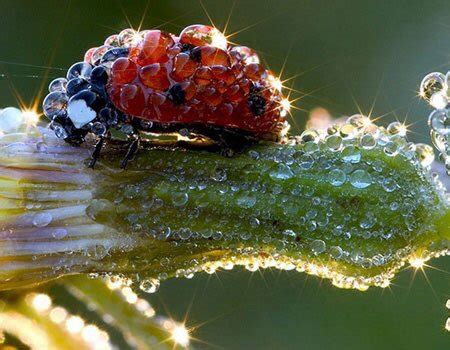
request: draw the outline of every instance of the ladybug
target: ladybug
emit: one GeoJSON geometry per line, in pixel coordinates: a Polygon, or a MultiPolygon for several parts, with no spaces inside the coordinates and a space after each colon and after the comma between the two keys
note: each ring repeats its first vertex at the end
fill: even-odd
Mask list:
{"type": "Polygon", "coordinates": [[[74,145],[81,145],[88,134],[96,135],[97,141],[89,166],[94,167],[106,139],[111,137],[111,130],[118,130],[126,134],[130,142],[127,154],[122,162],[122,168],[131,159],[138,148],[141,133],[177,133],[190,138],[206,138],[225,148],[238,149],[244,145],[262,140],[279,141],[289,128],[285,119],[289,106],[281,91],[281,81],[261,65],[257,54],[249,47],[229,45],[224,35],[216,28],[204,25],[190,25],[177,36],[160,30],[146,30],[138,32],[132,29],[126,29],[107,38],[103,45],[89,49],[85,54],[83,61],[76,63],[70,67],[65,78],[57,78],[49,84],[49,93],[43,101],[43,113],[51,120],[50,127],[58,137],[74,145]]]}

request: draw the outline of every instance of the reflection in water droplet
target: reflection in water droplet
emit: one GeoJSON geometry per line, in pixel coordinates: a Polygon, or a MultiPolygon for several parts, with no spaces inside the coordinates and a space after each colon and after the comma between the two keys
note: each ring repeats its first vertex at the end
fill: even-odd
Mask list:
{"type": "Polygon", "coordinates": [[[351,184],[356,188],[362,189],[367,187],[371,185],[372,181],[372,177],[371,176],[367,171],[361,169],[357,169],[359,170],[356,170],[351,174],[349,179],[351,184]]]}
{"type": "Polygon", "coordinates": [[[151,278],[149,279],[143,280],[140,284],[140,289],[145,292],[148,293],[154,293],[158,290],[160,286],[160,281],[157,279],[151,278]]]}
{"type": "Polygon", "coordinates": [[[328,175],[328,181],[334,186],[340,186],[344,184],[346,180],[346,175],[342,170],[338,169],[334,169],[330,171],[328,175]]]}

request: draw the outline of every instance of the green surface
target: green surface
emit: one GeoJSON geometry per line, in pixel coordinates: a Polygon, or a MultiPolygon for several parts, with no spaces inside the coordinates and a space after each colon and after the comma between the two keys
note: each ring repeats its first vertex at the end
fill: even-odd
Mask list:
{"type": "MultiPolygon", "coordinates": [[[[299,127],[303,125],[311,108],[318,106],[327,108],[336,116],[356,113],[358,109],[375,117],[383,115],[382,124],[397,119],[413,122],[411,140],[428,142],[426,119],[429,110],[417,97],[418,83],[427,72],[437,69],[445,72],[450,66],[450,4],[446,1],[397,0],[393,1],[346,0],[270,1],[236,1],[227,32],[231,33],[250,27],[232,37],[232,41],[253,47],[259,51],[273,70],[278,73],[286,60],[283,78],[303,72],[293,83],[293,88],[313,94],[299,100],[296,105],[305,111],[294,111],[294,118],[299,127]]],[[[149,298],[158,310],[164,310],[181,320],[189,308],[188,325],[200,325],[194,335],[206,343],[196,343],[197,348],[254,349],[448,349],[450,342],[450,334],[444,330],[445,319],[450,315],[444,304],[450,296],[450,279],[448,274],[427,268],[431,288],[420,272],[413,280],[411,270],[401,273],[390,290],[371,289],[367,292],[345,291],[331,287],[328,282],[292,272],[269,271],[264,274],[232,271],[215,275],[196,275],[193,280],[173,280],[163,283],[159,292],[149,298]]],[[[100,43],[105,37],[128,26],[124,12],[134,26],[138,26],[147,2],[143,1],[69,1],[65,0],[41,1],[0,0],[0,106],[16,105],[14,90],[30,105],[43,80],[59,76],[63,71],[55,68],[65,68],[81,58],[85,50],[100,43]],[[51,66],[50,71],[35,66],[51,66]]],[[[177,33],[184,26],[198,22],[208,23],[208,19],[198,1],[155,1],[150,1],[143,27],[148,28],[163,24],[163,28],[177,33]]],[[[224,28],[233,1],[204,1],[212,19],[219,28],[224,28]]],[[[436,267],[449,271],[449,258],[430,263],[436,267]]]]}

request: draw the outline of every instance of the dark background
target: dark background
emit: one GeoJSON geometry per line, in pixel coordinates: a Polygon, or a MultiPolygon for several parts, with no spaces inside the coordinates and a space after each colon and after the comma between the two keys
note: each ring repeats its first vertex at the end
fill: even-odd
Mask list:
{"type": "MultiPolygon", "coordinates": [[[[326,108],[336,117],[361,112],[380,118],[379,123],[386,124],[393,120],[407,121],[411,128],[410,140],[428,143],[426,119],[429,109],[417,97],[418,84],[425,74],[434,70],[446,72],[450,65],[450,1],[397,0],[393,1],[370,0],[234,1],[205,0],[203,4],[216,26],[223,30],[233,6],[226,34],[236,33],[230,40],[258,49],[267,64],[276,72],[283,70],[283,79],[299,74],[297,78],[289,80],[286,84],[303,93],[293,92],[290,99],[300,98],[295,104],[300,110],[293,110],[294,132],[301,130],[311,109],[318,106],[326,108]]],[[[450,296],[450,279],[447,273],[426,267],[429,284],[420,270],[414,278],[412,270],[402,271],[389,290],[371,289],[366,292],[340,290],[330,286],[328,282],[294,272],[269,271],[252,273],[235,270],[212,275],[201,274],[188,281],[183,279],[166,281],[156,295],[150,295],[149,299],[158,311],[182,320],[187,313],[187,326],[196,327],[194,335],[202,341],[195,344],[199,348],[249,349],[449,349],[450,335],[444,328],[445,320],[450,314],[444,304],[450,296]]],[[[46,87],[51,78],[64,75],[64,69],[82,58],[84,51],[93,46],[97,46],[109,35],[132,25],[138,27],[147,4],[149,9],[142,23],[144,29],[157,26],[177,34],[185,25],[210,22],[199,1],[166,1],[28,0],[0,0],[0,106],[18,105],[18,99],[27,106],[40,97],[40,86],[46,87]]],[[[430,263],[434,267],[449,271],[449,257],[430,263]]]]}

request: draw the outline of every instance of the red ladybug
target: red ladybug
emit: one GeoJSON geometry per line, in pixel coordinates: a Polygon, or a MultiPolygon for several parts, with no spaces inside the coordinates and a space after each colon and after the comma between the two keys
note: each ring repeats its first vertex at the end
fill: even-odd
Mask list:
{"type": "Polygon", "coordinates": [[[281,93],[281,82],[262,66],[256,53],[248,47],[229,45],[224,35],[215,28],[203,25],[193,25],[184,29],[178,36],[158,30],[147,30],[139,32],[127,29],[106,39],[104,45],[87,51],[83,62],[76,63],[68,70],[67,77],[54,80],[49,87],[50,92],[45,99],[43,105],[44,114],[52,120],[50,126],[58,136],[73,144],[81,144],[89,132],[97,135],[99,139],[92,156],[91,167],[95,164],[105,139],[109,137],[111,129],[118,129],[129,135],[131,144],[122,166],[133,156],[138,147],[139,131],[157,133],[181,133],[185,136],[206,137],[222,146],[235,149],[249,143],[264,140],[278,141],[289,126],[285,120],[288,104],[281,93]]]}

